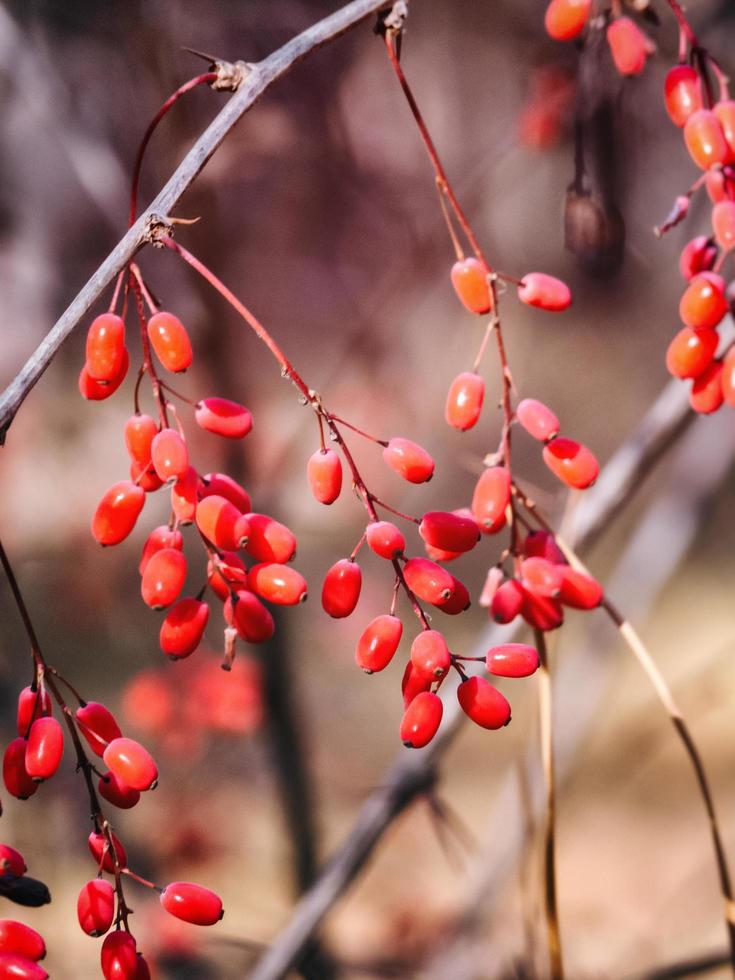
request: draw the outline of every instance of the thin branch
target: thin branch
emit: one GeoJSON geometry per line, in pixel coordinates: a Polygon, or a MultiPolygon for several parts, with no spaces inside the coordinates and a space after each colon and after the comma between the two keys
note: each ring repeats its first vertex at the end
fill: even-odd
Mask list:
{"type": "Polygon", "coordinates": [[[23,401],[54,358],[61,345],[111,281],[135,255],[147,239],[155,215],[169,215],[233,127],[268,88],[291,70],[294,66],[317,50],[335,40],[389,4],[384,0],[353,0],[331,15],[316,23],[260,62],[248,66],[246,77],[239,88],[201,136],[155,199],[96,270],[0,397],[0,445],[4,443],[8,429],[23,401]]]}

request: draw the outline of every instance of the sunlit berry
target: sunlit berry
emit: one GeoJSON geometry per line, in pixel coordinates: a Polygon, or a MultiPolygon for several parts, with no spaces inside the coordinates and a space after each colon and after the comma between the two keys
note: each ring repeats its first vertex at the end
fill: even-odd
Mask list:
{"type": "Polygon", "coordinates": [[[185,472],[171,485],[171,507],[178,524],[184,526],[191,524],[194,520],[198,501],[198,494],[200,482],[198,473],[194,467],[189,466],[185,472]]]}
{"type": "Polygon", "coordinates": [[[569,288],[562,280],[543,273],[529,273],[524,276],[517,290],[519,298],[524,304],[554,312],[563,311],[570,306],[572,299],[569,288]]]}
{"type": "Polygon", "coordinates": [[[49,975],[38,963],[19,953],[1,951],[0,956],[0,978],[10,980],[48,980],[49,975]]]}
{"type": "Polygon", "coordinates": [[[129,366],[129,352],[124,348],[121,366],[117,374],[108,382],[102,382],[94,379],[89,375],[86,365],[81,370],[78,381],[78,386],[80,393],[85,399],[98,401],[105,400],[115,393],[125,379],[129,366]]]}
{"type": "Polygon", "coordinates": [[[110,771],[100,776],[98,783],[98,792],[105,800],[120,809],[130,809],[137,805],[140,799],[140,791],[129,786],[114,772],[110,771]]]}
{"type": "Polygon", "coordinates": [[[247,586],[247,568],[242,560],[236,552],[225,551],[217,561],[210,559],[207,566],[208,583],[217,596],[223,601],[227,599],[232,589],[241,589],[247,586]]]}
{"type": "Polygon", "coordinates": [[[716,103],[713,109],[714,113],[720,124],[729,150],[728,161],[731,162],[735,159],[735,100],[725,100],[716,103]]]}
{"type": "Polygon", "coordinates": [[[483,678],[475,676],[461,683],[457,690],[457,695],[460,706],[465,714],[474,722],[481,727],[491,730],[497,730],[507,725],[511,719],[511,706],[501,692],[483,678]]]}
{"type": "Polygon", "coordinates": [[[435,605],[439,606],[451,599],[454,589],[454,577],[445,569],[429,559],[419,558],[412,558],[404,565],[403,572],[406,583],[411,591],[420,599],[435,605]]]}
{"type": "Polygon", "coordinates": [[[511,486],[510,472],[505,467],[493,466],[485,469],[476,483],[471,504],[472,515],[481,531],[486,534],[497,533],[506,524],[506,510],[510,502],[511,486]]]}
{"type": "Polygon", "coordinates": [[[432,478],[435,466],[434,461],[427,451],[417,444],[407,439],[399,437],[391,438],[382,453],[385,463],[400,476],[409,482],[416,484],[427,482],[432,478]]]}
{"type": "Polygon", "coordinates": [[[47,690],[36,687],[35,691],[30,685],[21,690],[18,699],[16,721],[18,735],[27,738],[32,723],[37,719],[51,714],[51,701],[47,690]]]}
{"type": "Polygon", "coordinates": [[[34,781],[42,781],[52,777],[56,772],[60,764],[63,753],[64,743],[63,729],[60,724],[55,718],[48,716],[39,718],[31,725],[26,748],[25,761],[26,772],[34,781]]]}
{"type": "MultiPolygon", "coordinates": [[[[43,959],[46,954],[46,947],[42,936],[35,930],[23,923],[8,919],[0,919],[0,950],[4,953],[14,953],[33,961],[43,959]]],[[[14,976],[10,972],[7,976],[14,976]]],[[[0,978],[2,975],[2,970],[0,970],[0,978]]]]}
{"type": "MultiPolygon", "coordinates": [[[[693,279],[698,273],[711,270],[716,262],[718,252],[716,247],[710,239],[703,235],[693,239],[684,246],[679,259],[679,269],[682,276],[687,282],[693,279]]],[[[716,170],[711,173],[720,173],[716,170]]]]}
{"type": "Polygon", "coordinates": [[[101,968],[105,980],[136,980],[138,964],[136,941],[130,933],[121,929],[117,929],[107,934],[101,948],[101,968]]]}
{"type": "Polygon", "coordinates": [[[168,612],[161,626],[159,640],[162,651],[168,656],[175,659],[184,659],[194,652],[201,642],[209,617],[209,605],[195,598],[188,597],[178,601],[168,612]]]}
{"type": "Polygon", "coordinates": [[[25,874],[27,867],[24,858],[20,852],[6,844],[0,844],[0,877],[8,876],[19,877],[25,874]]]}
{"type": "Polygon", "coordinates": [[[513,678],[520,678],[530,676],[539,668],[539,656],[537,650],[528,644],[518,643],[505,643],[493,647],[488,650],[486,657],[486,667],[489,673],[499,676],[513,678]]]}
{"type": "Polygon", "coordinates": [[[501,624],[506,624],[511,622],[521,613],[524,600],[524,592],[519,582],[514,579],[508,579],[499,586],[491,601],[490,608],[490,614],[495,621],[501,624]]]}
{"type": "Polygon", "coordinates": [[[294,557],[297,547],[297,541],[292,531],[286,526],[267,515],[256,513],[248,513],[247,517],[249,529],[249,535],[245,549],[250,556],[261,562],[273,562],[284,564],[290,561],[294,557]]]}
{"type": "Polygon", "coordinates": [[[723,362],[715,359],[698,377],[694,379],[690,393],[690,404],[693,410],[700,414],[710,414],[718,410],[722,405],[724,398],[722,382],[723,362]]]}
{"type": "Polygon", "coordinates": [[[219,495],[230,501],[241,513],[248,514],[251,509],[251,499],[246,490],[237,482],[226,474],[220,473],[210,473],[202,477],[201,498],[213,495],[219,495]]]}
{"type": "Polygon", "coordinates": [[[417,635],[412,644],[410,656],[415,670],[420,677],[430,678],[433,682],[445,676],[451,665],[451,659],[448,647],[444,636],[436,630],[428,629],[417,635]]]}
{"type": "Polygon", "coordinates": [[[121,730],[116,720],[107,707],[100,703],[94,702],[88,702],[76,709],[75,716],[80,731],[94,753],[102,758],[108,743],[121,736],[121,730]]]}
{"type": "Polygon", "coordinates": [[[719,341],[719,336],[714,329],[693,330],[688,327],[684,327],[675,336],[670,343],[666,353],[666,367],[672,375],[680,379],[695,378],[704,372],[713,360],[719,341]]]}
{"type": "Polygon", "coordinates": [[[445,419],[449,425],[461,431],[467,431],[476,424],[480,416],[483,404],[485,387],[483,379],[476,372],[462,372],[451,383],[447,396],[445,406],[445,419]]]}
{"type": "Polygon", "coordinates": [[[246,590],[236,590],[233,596],[228,597],[225,604],[224,613],[226,620],[237,629],[238,635],[250,643],[260,643],[267,642],[274,635],[275,627],[272,615],[256,595],[246,590]]]}
{"type": "Polygon", "coordinates": [[[599,473],[599,465],[595,457],[588,448],[572,439],[558,437],[550,441],[543,449],[543,459],[547,466],[557,478],[571,488],[584,489],[592,485],[595,481],[599,473]]]}
{"type": "Polygon", "coordinates": [[[143,466],[151,465],[151,446],[154,438],[160,429],[157,424],[151,416],[144,414],[136,413],[127,420],[124,429],[124,441],[130,458],[143,466]]]}
{"type": "Polygon", "coordinates": [[[647,57],[652,49],[651,41],[630,18],[624,16],[614,19],[608,26],[606,35],[614,63],[619,73],[626,76],[640,74],[644,69],[647,57]]]}
{"type": "Polygon", "coordinates": [[[251,431],[253,423],[252,415],[248,409],[236,402],[217,397],[201,400],[196,406],[195,415],[196,422],[202,429],[228,438],[237,439],[243,438],[251,431]]]}
{"type": "Polygon", "coordinates": [[[468,588],[456,577],[452,575],[451,595],[449,599],[438,604],[437,608],[443,613],[447,615],[458,615],[467,610],[471,604],[471,599],[468,588]]]}
{"type": "Polygon", "coordinates": [[[443,704],[438,695],[427,691],[423,691],[414,697],[406,709],[400,727],[400,739],[407,748],[422,748],[432,740],[439,728],[443,712],[443,704]]]}
{"type": "Polygon", "coordinates": [[[195,517],[197,526],[204,537],[220,550],[235,551],[248,542],[250,536],[249,532],[250,522],[246,518],[246,525],[242,521],[242,515],[230,501],[218,495],[211,495],[203,498],[197,505],[195,517]]]}
{"type": "Polygon", "coordinates": [[[183,553],[173,548],[166,548],[157,552],[150,557],[141,578],[141,594],[144,602],[153,609],[161,609],[171,605],[179,597],[185,582],[187,570],[187,562],[183,553]]]}
{"type": "Polygon", "coordinates": [[[111,833],[112,846],[111,850],[107,837],[104,833],[93,831],[88,838],[88,846],[91,854],[98,866],[109,874],[114,874],[116,857],[119,868],[127,867],[127,856],[124,847],[115,835],[111,833]]]}
{"type": "Polygon", "coordinates": [[[715,239],[720,246],[725,250],[731,250],[735,244],[735,201],[725,200],[714,205],[712,212],[712,225],[715,239]]]}
{"type": "Polygon", "coordinates": [[[516,417],[523,428],[535,439],[545,442],[559,434],[560,423],[556,415],[543,403],[535,399],[530,398],[521,400],[516,409],[516,417]]]}
{"type": "Polygon", "coordinates": [[[723,369],[721,377],[721,381],[724,401],[727,405],[735,407],[735,347],[728,351],[723,360],[723,369]]]}
{"type": "Polygon", "coordinates": [[[193,359],[192,346],[187,332],[184,326],[178,318],[169,312],[158,312],[148,321],[147,330],[151,345],[162,366],[173,373],[185,371],[191,364],[193,359]]]}
{"type": "Polygon", "coordinates": [[[406,546],[405,537],[396,525],[388,521],[373,521],[366,526],[366,538],[368,545],[374,553],[386,559],[391,560],[402,554],[406,546]]]}
{"type": "Polygon", "coordinates": [[[664,97],[666,110],[674,124],[680,128],[684,126],[691,115],[703,107],[702,93],[700,79],[695,69],[687,65],[680,64],[670,69],[666,75],[664,87],[664,97]]]}
{"type": "Polygon", "coordinates": [[[146,494],[155,492],[163,486],[163,482],[156,472],[152,464],[145,465],[133,460],[130,464],[130,478],[133,483],[141,488],[146,494]]]}
{"type": "Polygon", "coordinates": [[[145,492],[130,481],[122,481],[113,485],[103,496],[93,516],[91,527],[93,536],[98,543],[104,546],[109,546],[117,544],[126,538],[132,531],[145,503],[145,492]]]}
{"type": "Polygon", "coordinates": [[[172,482],[182,477],[189,467],[188,449],[184,440],[177,430],[169,428],[165,428],[156,434],[152,441],[151,448],[151,461],[160,479],[164,482],[172,482]]]}
{"type": "Polygon", "coordinates": [[[318,502],[327,505],[332,504],[339,496],[342,484],[342,465],[339,455],[334,449],[324,448],[313,453],[307,464],[307,477],[312,494],[318,502]]]}
{"type": "Polygon", "coordinates": [[[97,878],[86,883],[80,891],[77,901],[77,913],[80,926],[85,933],[93,937],[98,937],[104,935],[112,925],[115,909],[115,892],[111,883],[101,878],[97,878]]]}
{"type": "Polygon", "coordinates": [[[713,204],[726,200],[735,200],[735,176],[730,165],[723,168],[714,168],[708,171],[705,175],[705,186],[709,197],[713,204]]]}
{"type": "Polygon", "coordinates": [[[125,324],[121,317],[112,313],[105,313],[96,317],[89,329],[86,341],[86,371],[91,379],[109,383],[117,377],[123,365],[125,349],[125,324]]]}
{"type": "Polygon", "coordinates": [[[401,689],[403,698],[404,708],[408,707],[418,694],[429,691],[433,683],[432,679],[420,674],[416,670],[410,658],[406,665],[402,679],[401,689]]]}
{"type": "Polygon", "coordinates": [[[448,551],[463,553],[471,550],[478,542],[480,534],[477,524],[473,518],[463,517],[450,512],[435,511],[424,514],[419,525],[419,532],[423,540],[433,547],[448,551]]]}
{"type": "Polygon", "coordinates": [[[175,882],[168,885],[161,894],[160,899],[162,905],[165,910],[176,917],[190,923],[204,926],[213,925],[221,919],[224,913],[221,899],[212,891],[199,885],[187,882],[175,882]]]}
{"type": "Polygon", "coordinates": [[[455,261],[450,274],[452,284],[459,299],[470,312],[478,314],[487,314],[492,308],[493,304],[492,295],[488,281],[488,268],[476,257],[471,257],[455,261]]]}
{"type": "Polygon", "coordinates": [[[149,752],[138,742],[129,738],[121,737],[110,742],[104,752],[103,759],[108,768],[128,786],[142,792],[150,789],[155,786],[158,778],[158,771],[155,763],[149,752]]]}
{"type": "Polygon", "coordinates": [[[10,742],[6,748],[3,758],[3,778],[6,789],[14,797],[18,799],[28,799],[37,791],[39,783],[33,780],[25,768],[25,758],[27,742],[25,738],[18,737],[10,742]]]}
{"type": "Polygon", "coordinates": [[[381,671],[390,663],[398,648],[401,639],[403,628],[401,620],[393,615],[384,614],[377,617],[370,622],[361,635],[356,648],[355,658],[358,666],[367,673],[371,673],[381,671]]]}
{"type": "Polygon", "coordinates": [[[524,590],[524,599],[521,610],[521,614],[528,624],[534,628],[543,631],[551,631],[561,626],[564,620],[564,613],[560,601],[556,598],[539,596],[528,590],[524,590]]]}
{"type": "Polygon", "coordinates": [[[555,564],[542,557],[535,556],[523,559],[520,567],[522,584],[525,589],[530,591],[537,595],[547,597],[556,597],[560,593],[563,578],[562,571],[563,567],[555,564]]]}
{"type": "Polygon", "coordinates": [[[249,588],[263,599],[278,605],[294,605],[303,602],[307,599],[307,583],[304,577],[295,569],[291,566],[277,563],[259,563],[249,568],[247,580],[249,588]]]}
{"type": "Polygon", "coordinates": [[[139,574],[143,574],[150,558],[156,553],[166,548],[173,548],[180,551],[183,549],[183,536],[178,529],[172,529],[165,525],[161,525],[153,530],[149,535],[143,547],[141,559],[139,565],[139,574]]]}
{"type": "Polygon", "coordinates": [[[721,276],[711,272],[703,272],[694,277],[689,283],[680,300],[679,313],[684,324],[694,329],[706,329],[716,327],[728,311],[728,305],[725,296],[725,283],[721,276]]]}
{"type": "Polygon", "coordinates": [[[362,580],[361,570],[357,562],[349,559],[341,559],[334,564],[325,575],[322,591],[322,605],[325,611],[334,618],[343,618],[349,616],[354,611],[360,596],[362,580]]]}
{"type": "Polygon", "coordinates": [[[729,148],[721,124],[713,111],[706,109],[697,110],[688,118],[684,127],[684,137],[687,148],[693,160],[701,169],[706,170],[715,165],[725,163],[729,155],[729,148]]]}
{"type": "Polygon", "coordinates": [[[555,40],[564,41],[573,40],[582,32],[589,16],[591,5],[591,0],[551,0],[546,10],[544,22],[547,33],[555,40]]]}
{"type": "Polygon", "coordinates": [[[604,591],[600,583],[592,577],[569,566],[561,567],[562,575],[562,583],[558,598],[563,605],[576,609],[587,610],[593,609],[600,605],[604,597],[604,591]]]}

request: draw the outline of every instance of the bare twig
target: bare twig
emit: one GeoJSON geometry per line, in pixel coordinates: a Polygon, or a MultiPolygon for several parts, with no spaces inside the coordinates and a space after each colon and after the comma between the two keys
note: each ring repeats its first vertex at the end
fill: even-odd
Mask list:
{"type": "Polygon", "coordinates": [[[123,269],[147,239],[150,223],[154,215],[169,215],[233,127],[268,88],[286,74],[298,63],[320,48],[333,41],[381,9],[391,5],[383,0],[353,0],[329,16],[313,25],[260,62],[253,64],[244,82],[201,136],[156,198],[93,274],[0,397],[0,444],[4,443],[9,428],[21,404],[52,361],[61,345],[112,279],[123,269]]]}

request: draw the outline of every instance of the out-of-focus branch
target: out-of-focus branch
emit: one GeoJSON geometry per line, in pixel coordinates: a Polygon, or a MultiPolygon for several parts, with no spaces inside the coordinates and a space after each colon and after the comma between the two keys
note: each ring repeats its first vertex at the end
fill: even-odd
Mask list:
{"type": "Polygon", "coordinates": [[[258,63],[245,66],[244,79],[235,93],[201,136],[156,198],[93,274],[0,397],[0,444],[4,443],[7,432],[21,404],[53,359],[61,345],[108,284],[127,264],[147,239],[153,215],[169,215],[228,134],[245,113],[271,85],[285,75],[298,63],[317,50],[338,38],[367,18],[391,4],[385,0],[353,0],[329,16],[318,22],[258,63]]]}

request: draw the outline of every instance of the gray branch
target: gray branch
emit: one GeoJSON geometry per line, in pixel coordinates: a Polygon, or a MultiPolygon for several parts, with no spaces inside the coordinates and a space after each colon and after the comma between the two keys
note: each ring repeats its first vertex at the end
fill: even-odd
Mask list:
{"type": "Polygon", "coordinates": [[[152,203],[93,274],[0,397],[0,444],[4,443],[9,428],[21,404],[53,359],[61,345],[110,282],[129,262],[144,243],[151,218],[158,215],[169,215],[219,146],[238,121],[271,85],[290,71],[295,65],[320,48],[335,40],[370,16],[390,6],[390,0],[353,0],[331,15],[316,23],[261,61],[251,65],[242,84],[205,131],[152,203]]]}

